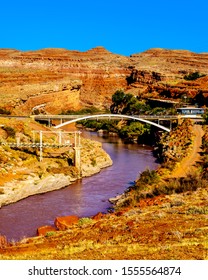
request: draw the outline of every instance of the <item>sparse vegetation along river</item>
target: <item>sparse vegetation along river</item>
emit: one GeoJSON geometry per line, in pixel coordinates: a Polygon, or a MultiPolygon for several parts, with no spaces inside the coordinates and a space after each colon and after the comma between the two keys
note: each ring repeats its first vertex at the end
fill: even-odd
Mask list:
{"type": "Polygon", "coordinates": [[[140,172],[144,171],[146,168],[155,169],[158,164],[152,154],[151,148],[147,147],[143,147],[136,144],[125,144],[117,137],[104,138],[98,137],[96,133],[85,132],[86,137],[90,137],[91,139],[103,142],[103,147],[111,157],[113,161],[113,165],[103,170],[98,174],[91,177],[85,178],[63,189],[39,195],[32,196],[18,202],[5,206],[0,209],[0,235],[6,235],[8,240],[19,240],[24,237],[32,236],[36,235],[37,228],[44,225],[53,225],[55,218],[59,216],[76,215],[80,217],[85,217],[94,215],[99,212],[107,212],[110,205],[108,199],[122,193],[127,187],[131,185],[138,176],[140,172]]]}

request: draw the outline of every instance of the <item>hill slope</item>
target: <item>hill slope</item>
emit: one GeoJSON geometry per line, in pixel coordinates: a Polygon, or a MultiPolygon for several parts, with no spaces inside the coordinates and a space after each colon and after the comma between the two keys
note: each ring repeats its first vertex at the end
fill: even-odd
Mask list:
{"type": "Polygon", "coordinates": [[[34,113],[52,113],[56,114],[69,109],[78,109],[82,107],[91,105],[101,108],[110,106],[112,93],[121,88],[136,95],[141,95],[151,97],[159,97],[179,99],[185,94],[193,98],[199,93],[206,98],[208,93],[207,88],[207,77],[199,79],[195,82],[188,82],[183,79],[186,74],[197,72],[208,75],[208,54],[198,54],[187,51],[180,51],[160,49],[154,49],[127,57],[111,53],[102,47],[98,47],[85,52],[71,51],[63,49],[45,49],[37,51],[23,52],[7,49],[0,49],[0,94],[1,102],[0,109],[4,111],[8,111],[12,114],[17,114],[26,115],[34,113]]]}

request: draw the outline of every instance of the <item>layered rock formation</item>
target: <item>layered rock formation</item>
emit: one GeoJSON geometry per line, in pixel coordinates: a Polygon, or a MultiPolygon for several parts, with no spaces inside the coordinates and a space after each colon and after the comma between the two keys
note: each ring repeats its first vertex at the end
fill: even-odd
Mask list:
{"type": "Polygon", "coordinates": [[[130,91],[134,90],[135,93],[145,95],[145,94],[149,97],[165,98],[178,100],[185,95],[189,98],[194,98],[199,95],[198,99],[205,98],[204,103],[207,103],[208,92],[207,87],[208,80],[206,76],[208,73],[208,53],[197,54],[189,51],[181,50],[152,49],[142,53],[131,55],[132,67],[132,71],[128,79],[130,86],[130,91]],[[203,76],[195,81],[188,81],[184,79],[185,76],[197,72],[203,76]]]}
{"type": "Polygon", "coordinates": [[[180,51],[160,49],[152,49],[142,53],[134,54],[129,57],[114,54],[106,50],[102,47],[98,47],[85,52],[71,51],[63,49],[45,49],[37,51],[21,52],[16,50],[4,49],[0,49],[0,93],[1,103],[0,107],[1,111],[24,115],[42,113],[49,113],[58,114],[64,111],[72,109],[74,110],[91,105],[100,108],[109,107],[112,95],[116,90],[121,89],[136,95],[140,95],[149,97],[178,98],[185,94],[192,96],[196,96],[200,93],[205,98],[207,98],[207,77],[201,78],[194,82],[188,82],[183,79],[185,75],[193,72],[197,72],[208,75],[208,53],[198,54],[187,51],[180,51]]]}

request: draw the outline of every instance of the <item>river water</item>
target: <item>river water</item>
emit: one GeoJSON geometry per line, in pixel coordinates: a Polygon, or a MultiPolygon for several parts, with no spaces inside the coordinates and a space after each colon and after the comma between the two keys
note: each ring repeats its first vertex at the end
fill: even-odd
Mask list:
{"type": "Polygon", "coordinates": [[[10,242],[12,240],[17,241],[24,237],[35,236],[38,227],[45,225],[53,225],[55,218],[59,216],[76,215],[80,217],[87,217],[92,216],[99,212],[106,213],[111,206],[108,199],[122,193],[126,189],[130,186],[139,175],[143,171],[147,168],[154,169],[159,166],[152,154],[152,149],[148,147],[142,147],[136,144],[124,144],[119,138],[115,137],[102,138],[97,136],[97,133],[90,133],[84,132],[84,136],[103,143],[103,147],[113,160],[113,165],[104,169],[99,173],[90,177],[84,178],[60,190],[32,196],[12,204],[5,206],[0,209],[0,235],[5,235],[10,242]]]}

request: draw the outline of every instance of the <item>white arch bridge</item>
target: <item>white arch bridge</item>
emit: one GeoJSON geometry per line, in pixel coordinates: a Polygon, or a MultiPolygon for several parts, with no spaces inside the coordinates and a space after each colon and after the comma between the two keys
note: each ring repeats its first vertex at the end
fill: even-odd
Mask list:
{"type": "MultiPolygon", "coordinates": [[[[95,115],[87,115],[85,116],[73,115],[73,119],[67,121],[55,126],[57,129],[67,125],[73,123],[84,120],[93,119],[113,119],[111,118],[118,119],[129,119],[145,123],[155,126],[165,131],[170,132],[171,130],[171,129],[159,124],[160,123],[156,123],[145,118],[146,117],[148,117],[148,116],[143,117],[130,115],[114,114],[99,114],[95,115]]],[[[171,122],[171,118],[165,117],[167,118],[160,118],[163,119],[170,120],[171,122]]],[[[62,120],[67,118],[66,117],[66,116],[61,118],[62,120]]],[[[70,115],[68,115],[68,118],[70,118],[70,115]]],[[[151,116],[149,116],[150,120],[151,118],[151,116]]],[[[160,120],[157,117],[158,121],[160,120]]],[[[154,119],[153,117],[152,119],[154,119]]],[[[48,117],[49,119],[49,116],[48,117]]],[[[72,119],[72,116],[71,117],[72,119]]],[[[51,118],[52,120],[52,117],[51,118]]]]}

